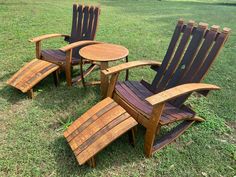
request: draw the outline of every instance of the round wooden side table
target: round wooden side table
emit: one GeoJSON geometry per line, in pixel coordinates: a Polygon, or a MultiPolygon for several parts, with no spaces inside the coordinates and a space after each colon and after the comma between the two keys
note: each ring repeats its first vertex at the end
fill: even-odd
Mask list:
{"type": "MultiPolygon", "coordinates": [[[[129,52],[128,49],[120,45],[111,44],[105,43],[101,43],[103,44],[96,44],[87,46],[81,49],[80,49],[79,53],[81,57],[81,60],[86,59],[86,60],[90,60],[96,62],[100,62],[100,71],[108,68],[108,62],[113,61],[119,60],[125,58],[127,63],[128,61],[128,56],[129,52]]],[[[107,77],[101,72],[100,72],[101,92],[102,98],[105,98],[106,96],[107,91],[109,83],[108,77],[107,77]]],[[[84,87],[85,85],[85,83],[83,75],[81,75],[82,83],[84,87]]],[[[126,81],[128,78],[128,69],[126,72],[126,81]]],[[[82,63],[81,66],[82,68],[82,63]]]]}

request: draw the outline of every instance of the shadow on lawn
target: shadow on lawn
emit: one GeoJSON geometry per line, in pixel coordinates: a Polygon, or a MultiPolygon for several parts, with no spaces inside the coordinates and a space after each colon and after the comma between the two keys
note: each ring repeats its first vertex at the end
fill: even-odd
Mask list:
{"type": "MultiPolygon", "coordinates": [[[[124,134],[101,151],[95,156],[97,166],[93,169],[86,164],[80,166],[77,161],[74,155],[65,138],[61,137],[52,142],[50,148],[53,154],[54,154],[55,160],[57,164],[56,174],[60,176],[60,175],[67,174],[73,176],[78,174],[82,176],[90,173],[94,171],[98,171],[100,173],[106,173],[107,170],[113,170],[118,171],[123,166],[130,164],[142,162],[145,158],[143,151],[143,138],[136,139],[136,146],[132,147],[129,143],[127,134],[124,134]]],[[[137,136],[141,137],[144,136],[144,129],[140,127],[137,136]]]]}

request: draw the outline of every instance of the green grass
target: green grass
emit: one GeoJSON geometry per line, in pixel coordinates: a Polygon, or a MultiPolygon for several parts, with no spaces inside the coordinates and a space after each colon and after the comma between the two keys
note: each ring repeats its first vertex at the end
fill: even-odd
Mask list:
{"type": "MultiPolygon", "coordinates": [[[[124,45],[130,50],[130,60],[135,60],[140,58],[162,60],[169,42],[177,19],[181,17],[187,20],[193,19],[198,22],[206,22],[210,25],[216,24],[232,28],[232,34],[224,49],[214,64],[204,82],[219,85],[223,90],[211,93],[208,98],[190,98],[189,102],[195,109],[200,116],[205,117],[207,121],[192,127],[176,141],[159,152],[149,159],[145,158],[143,152],[143,139],[144,131],[140,126],[137,137],[137,144],[134,149],[128,144],[126,134],[120,138],[97,155],[97,167],[92,169],[85,165],[80,167],[62,135],[64,127],[100,100],[99,88],[95,87],[84,89],[80,86],[67,88],[64,79],[58,89],[53,86],[51,76],[44,80],[35,88],[36,98],[32,101],[25,95],[6,85],[6,80],[27,62],[34,58],[34,44],[27,42],[28,38],[48,33],[69,33],[71,25],[71,8],[73,1],[53,0],[23,0],[17,1],[7,0],[0,3],[0,111],[0,176],[230,176],[236,175],[236,88],[236,25],[235,21],[236,13],[236,5],[234,1],[219,0],[209,1],[153,1],[124,1],[101,0],[93,3],[101,5],[102,11],[97,36],[97,40],[105,41],[124,45]]],[[[144,76],[150,81],[154,73],[144,67],[140,70],[133,69],[130,75],[132,80],[140,79],[144,76]]],[[[43,42],[43,47],[59,47],[66,44],[58,39],[43,42]]]]}

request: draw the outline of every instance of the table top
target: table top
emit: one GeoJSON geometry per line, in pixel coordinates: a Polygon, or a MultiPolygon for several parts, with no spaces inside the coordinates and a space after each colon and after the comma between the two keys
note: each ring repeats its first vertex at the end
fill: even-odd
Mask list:
{"type": "Polygon", "coordinates": [[[126,57],[129,53],[128,49],[120,45],[111,44],[105,43],[101,43],[103,44],[95,44],[84,47],[79,51],[80,56],[86,59],[96,61],[102,62],[100,61],[113,61],[121,59],[126,57]]]}

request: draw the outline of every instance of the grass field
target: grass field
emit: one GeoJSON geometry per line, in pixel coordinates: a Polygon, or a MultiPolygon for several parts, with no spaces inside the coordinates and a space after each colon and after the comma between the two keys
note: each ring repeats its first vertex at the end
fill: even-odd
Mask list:
{"type": "MultiPolygon", "coordinates": [[[[188,20],[192,19],[198,22],[206,22],[210,25],[217,24],[223,27],[230,27],[233,31],[228,42],[203,82],[219,85],[223,90],[210,93],[208,98],[190,98],[189,102],[195,109],[199,115],[206,118],[205,122],[194,126],[176,141],[159,152],[150,159],[145,158],[143,152],[143,142],[144,130],[139,128],[136,147],[132,148],[128,143],[126,134],[120,138],[97,155],[97,167],[92,169],[85,165],[79,166],[70,149],[62,135],[64,127],[100,100],[99,87],[90,87],[84,90],[81,86],[66,88],[65,78],[61,82],[60,87],[55,88],[50,77],[46,78],[35,88],[36,98],[32,101],[25,95],[6,85],[7,79],[27,62],[34,58],[34,44],[28,43],[28,39],[42,34],[53,33],[70,33],[72,13],[71,9],[73,1],[53,0],[21,0],[17,1],[9,0],[0,0],[0,132],[0,176],[206,176],[224,176],[231,177],[236,175],[236,57],[236,2],[232,0],[196,1],[187,0],[183,1],[154,1],[124,0],[120,1],[104,0],[93,2],[89,1],[90,4],[101,4],[102,11],[97,36],[97,40],[121,44],[127,47],[130,52],[130,60],[143,59],[153,59],[161,61],[165,53],[177,19],[182,18],[188,20]]],[[[132,70],[130,79],[140,79],[144,76],[150,80],[154,73],[146,68],[132,70]]],[[[62,40],[52,39],[43,43],[43,48],[51,47],[55,48],[66,45],[62,40]]],[[[97,77],[95,73],[90,79],[97,77]]]]}

